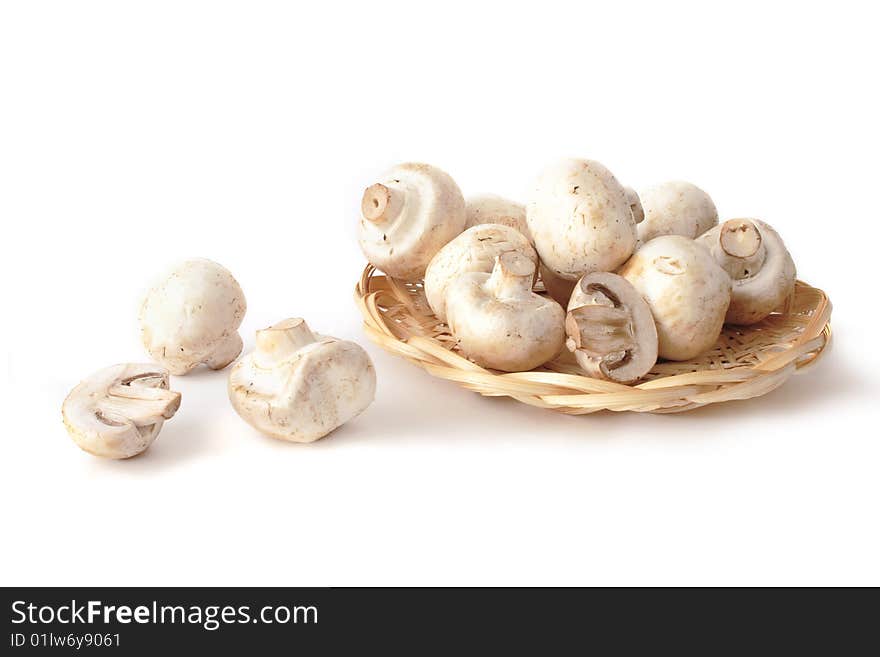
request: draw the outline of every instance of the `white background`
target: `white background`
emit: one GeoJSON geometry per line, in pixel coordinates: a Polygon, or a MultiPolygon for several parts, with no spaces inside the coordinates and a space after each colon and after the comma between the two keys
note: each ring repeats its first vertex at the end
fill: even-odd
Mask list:
{"type": "Polygon", "coordinates": [[[2,225],[3,389],[0,579],[6,585],[677,584],[880,584],[877,302],[878,225],[877,40],[867,3],[584,3],[446,2],[441,3],[5,2],[0,9],[0,221],[2,225]],[[691,180],[711,193],[723,218],[755,215],[776,225],[796,258],[801,278],[825,289],[834,301],[835,344],[816,367],[763,398],[672,416],[621,414],[568,417],[463,391],[381,351],[365,338],[351,293],[364,264],[354,236],[361,190],[395,161],[424,160],[450,171],[467,194],[488,190],[522,199],[537,171],[559,156],[595,157],[635,188],[674,177],[691,180]],[[374,358],[379,378],[378,398],[366,413],[318,444],[292,445],[260,436],[237,417],[226,400],[225,372],[201,371],[173,381],[184,402],[147,454],[123,463],[96,459],[76,448],[61,425],[60,405],[68,390],[92,371],[115,362],[145,360],[135,321],[140,295],[166,264],[190,256],[207,256],[228,266],[245,290],[250,307],[241,330],[250,349],[255,330],[287,316],[304,316],[316,331],[360,341],[374,358]]]}

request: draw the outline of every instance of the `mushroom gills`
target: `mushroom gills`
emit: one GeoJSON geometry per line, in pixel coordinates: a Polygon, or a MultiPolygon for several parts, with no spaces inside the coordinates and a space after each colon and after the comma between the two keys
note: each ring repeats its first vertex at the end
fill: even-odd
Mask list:
{"type": "Polygon", "coordinates": [[[632,351],[636,344],[635,333],[630,312],[620,306],[620,302],[611,291],[600,286],[592,285],[586,290],[592,295],[595,305],[585,305],[571,310],[566,319],[566,326],[568,337],[567,346],[571,352],[578,350],[597,362],[597,366],[605,376],[612,376],[611,372],[628,364],[632,359],[632,351]]]}

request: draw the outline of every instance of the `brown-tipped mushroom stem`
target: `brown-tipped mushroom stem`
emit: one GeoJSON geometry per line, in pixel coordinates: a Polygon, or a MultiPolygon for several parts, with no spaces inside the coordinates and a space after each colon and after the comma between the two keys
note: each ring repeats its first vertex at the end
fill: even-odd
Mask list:
{"type": "Polygon", "coordinates": [[[403,201],[403,195],[399,190],[390,188],[380,183],[376,183],[365,189],[363,196],[361,209],[364,218],[376,224],[382,223],[399,214],[403,201]]]}
{"type": "Polygon", "coordinates": [[[496,257],[495,265],[487,283],[487,288],[499,298],[513,298],[530,294],[534,280],[535,269],[535,263],[527,257],[515,252],[508,252],[496,257]]]}

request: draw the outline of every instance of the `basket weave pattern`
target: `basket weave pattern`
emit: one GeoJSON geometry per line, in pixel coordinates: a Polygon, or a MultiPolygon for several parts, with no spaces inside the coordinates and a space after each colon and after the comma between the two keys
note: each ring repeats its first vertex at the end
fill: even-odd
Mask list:
{"type": "Polygon", "coordinates": [[[831,305],[824,292],[799,280],[786,308],[755,325],[747,327],[726,326],[714,347],[694,360],[682,362],[659,362],[638,385],[631,386],[585,377],[567,348],[554,360],[532,371],[517,373],[501,373],[480,367],[460,354],[448,327],[434,316],[427,303],[421,283],[402,282],[382,275],[368,264],[356,288],[356,300],[363,316],[365,331],[371,340],[389,352],[403,357],[435,376],[446,379],[486,396],[508,396],[524,403],[569,414],[586,414],[602,410],[648,412],[681,412],[714,403],[755,397],[775,389],[797,371],[815,362],[829,342],[831,305]]]}

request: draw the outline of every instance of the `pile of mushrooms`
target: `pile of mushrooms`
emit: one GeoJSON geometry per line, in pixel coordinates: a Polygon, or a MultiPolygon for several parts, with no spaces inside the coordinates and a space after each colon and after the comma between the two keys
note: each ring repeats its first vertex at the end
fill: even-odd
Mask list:
{"type": "Polygon", "coordinates": [[[582,159],[563,159],[542,170],[525,204],[487,193],[465,199],[450,175],[428,164],[400,164],[364,192],[359,240],[368,262],[391,277],[410,283],[423,281],[427,304],[456,340],[456,348],[477,365],[502,372],[526,371],[550,363],[567,348],[586,376],[633,385],[650,373],[659,359],[687,362],[715,347],[724,324],[752,325],[783,308],[793,294],[797,270],[780,237],[768,224],[754,219],[732,219],[720,225],[717,208],[708,193],[688,182],[670,181],[638,191],[624,185],[600,162],[582,159]]]}
{"type": "MultiPolygon", "coordinates": [[[[147,293],[141,305],[140,324],[143,346],[157,364],[125,363],[105,368],[86,378],[69,393],[62,406],[63,421],[76,445],[93,455],[124,460],[144,452],[157,437],[165,421],[172,418],[180,407],[181,393],[170,390],[170,375],[184,376],[202,365],[221,371],[240,356],[244,344],[238,331],[248,307],[241,286],[227,269],[207,259],[194,259],[178,264],[165,273],[147,293]]],[[[374,399],[376,380],[374,367],[367,353],[356,343],[313,334],[303,319],[288,319],[256,333],[256,349],[238,362],[227,377],[228,396],[234,409],[247,423],[268,436],[292,442],[314,442],[366,410],[374,399]]]]}

